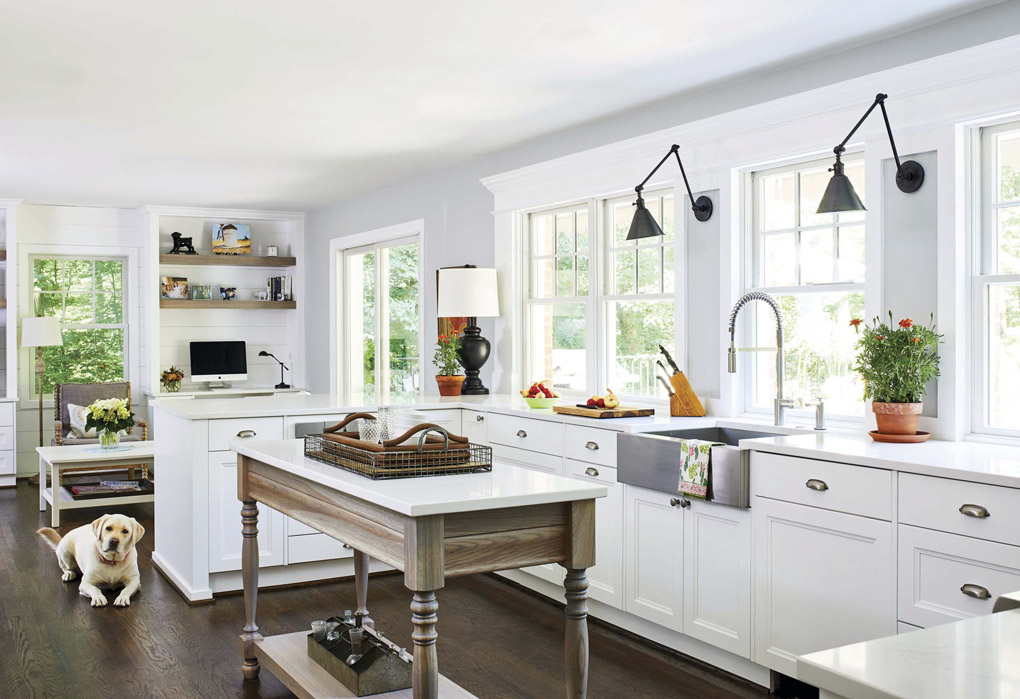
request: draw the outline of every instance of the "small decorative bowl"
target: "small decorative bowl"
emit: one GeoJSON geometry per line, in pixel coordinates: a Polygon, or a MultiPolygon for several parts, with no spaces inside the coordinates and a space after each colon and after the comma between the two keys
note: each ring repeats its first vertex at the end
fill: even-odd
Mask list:
{"type": "Polygon", "coordinates": [[[539,397],[533,398],[525,397],[524,399],[530,408],[535,409],[550,409],[556,404],[559,399],[557,398],[544,398],[546,397],[538,398],[539,397]]]}

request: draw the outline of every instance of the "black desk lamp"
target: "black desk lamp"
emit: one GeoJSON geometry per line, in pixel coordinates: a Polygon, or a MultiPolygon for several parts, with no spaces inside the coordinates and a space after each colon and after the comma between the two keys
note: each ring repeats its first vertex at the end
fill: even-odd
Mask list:
{"type": "Polygon", "coordinates": [[[292,387],[284,382],[284,370],[288,369],[283,362],[274,356],[274,355],[263,350],[259,352],[258,356],[263,357],[271,357],[279,363],[281,372],[281,382],[274,387],[277,389],[288,389],[292,387]]]}
{"type": "Polygon", "coordinates": [[[491,349],[490,342],[481,336],[477,321],[477,317],[494,317],[499,315],[499,311],[496,269],[466,266],[464,267],[440,268],[438,275],[438,316],[443,317],[467,317],[467,322],[459,354],[460,362],[464,369],[466,378],[461,391],[461,395],[486,395],[490,392],[479,377],[480,370],[488,358],[491,349]]]}

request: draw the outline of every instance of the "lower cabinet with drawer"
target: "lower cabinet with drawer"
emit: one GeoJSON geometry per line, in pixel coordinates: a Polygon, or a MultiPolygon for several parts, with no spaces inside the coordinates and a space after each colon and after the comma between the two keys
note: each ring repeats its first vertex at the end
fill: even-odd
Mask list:
{"type": "Polygon", "coordinates": [[[595,528],[596,534],[596,565],[587,571],[589,586],[588,593],[590,597],[620,609],[624,608],[623,581],[623,564],[624,544],[621,524],[623,519],[623,485],[617,482],[616,469],[612,467],[569,460],[566,463],[567,476],[578,480],[596,483],[607,486],[609,490],[607,497],[596,500],[595,528]]]}
{"type": "Polygon", "coordinates": [[[487,417],[488,427],[488,439],[492,443],[563,457],[563,424],[556,421],[522,417],[489,412],[487,417]]]}
{"type": "Polygon", "coordinates": [[[756,496],[752,498],[755,566],[754,661],[796,678],[796,659],[798,655],[896,634],[896,574],[894,523],[756,496]]]}
{"type": "Polygon", "coordinates": [[[899,620],[920,627],[927,627],[991,613],[995,597],[1020,590],[1020,547],[900,524],[898,528],[899,546],[899,577],[898,608],[899,620]]]}
{"type": "MultiPolygon", "coordinates": [[[[237,454],[233,451],[209,452],[209,573],[241,570],[242,535],[241,530],[241,504],[237,497],[237,454]]],[[[285,515],[259,503],[258,539],[260,567],[283,565],[285,561],[284,553],[285,541],[285,515]]]]}

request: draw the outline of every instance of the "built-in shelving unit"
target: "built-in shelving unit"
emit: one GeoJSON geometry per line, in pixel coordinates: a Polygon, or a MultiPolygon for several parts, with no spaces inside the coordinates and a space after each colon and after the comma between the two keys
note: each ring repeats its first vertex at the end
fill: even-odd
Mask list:
{"type": "Polygon", "coordinates": [[[280,257],[237,255],[193,255],[171,254],[159,254],[159,265],[200,266],[209,266],[270,267],[274,268],[281,267],[292,267],[297,265],[296,257],[280,257]]]}
{"type": "Polygon", "coordinates": [[[169,309],[173,308],[208,309],[297,309],[297,304],[295,300],[279,301],[235,300],[228,301],[224,300],[181,299],[160,299],[160,308],[169,309]]]}

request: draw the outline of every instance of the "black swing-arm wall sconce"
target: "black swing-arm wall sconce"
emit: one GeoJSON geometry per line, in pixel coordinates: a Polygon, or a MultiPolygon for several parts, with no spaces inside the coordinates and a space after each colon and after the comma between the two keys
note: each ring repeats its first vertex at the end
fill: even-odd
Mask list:
{"type": "Polygon", "coordinates": [[[692,202],[692,209],[697,220],[703,222],[708,220],[713,212],[713,205],[711,199],[706,196],[700,196],[695,200],[683,165],[679,155],[679,145],[673,144],[669,151],[642,182],[635,189],[637,196],[635,213],[626,239],[630,240],[663,235],[661,228],[647,208],[641,194],[644,186],[649,180],[671,156],[675,156],[689,196],[692,202]]]}
{"type": "Polygon", "coordinates": [[[841,156],[845,150],[845,146],[876,107],[880,107],[897,168],[896,181],[898,188],[905,193],[914,193],[922,186],[924,179],[924,169],[918,162],[911,160],[901,162],[896,146],[884,102],[889,95],[879,93],[872,104],[841,143],[833,149],[836,157],[834,166],[830,170],[833,174],[822,198],[816,213],[832,213],[867,210],[844,172],[844,165],[841,160],[841,156]]]}

